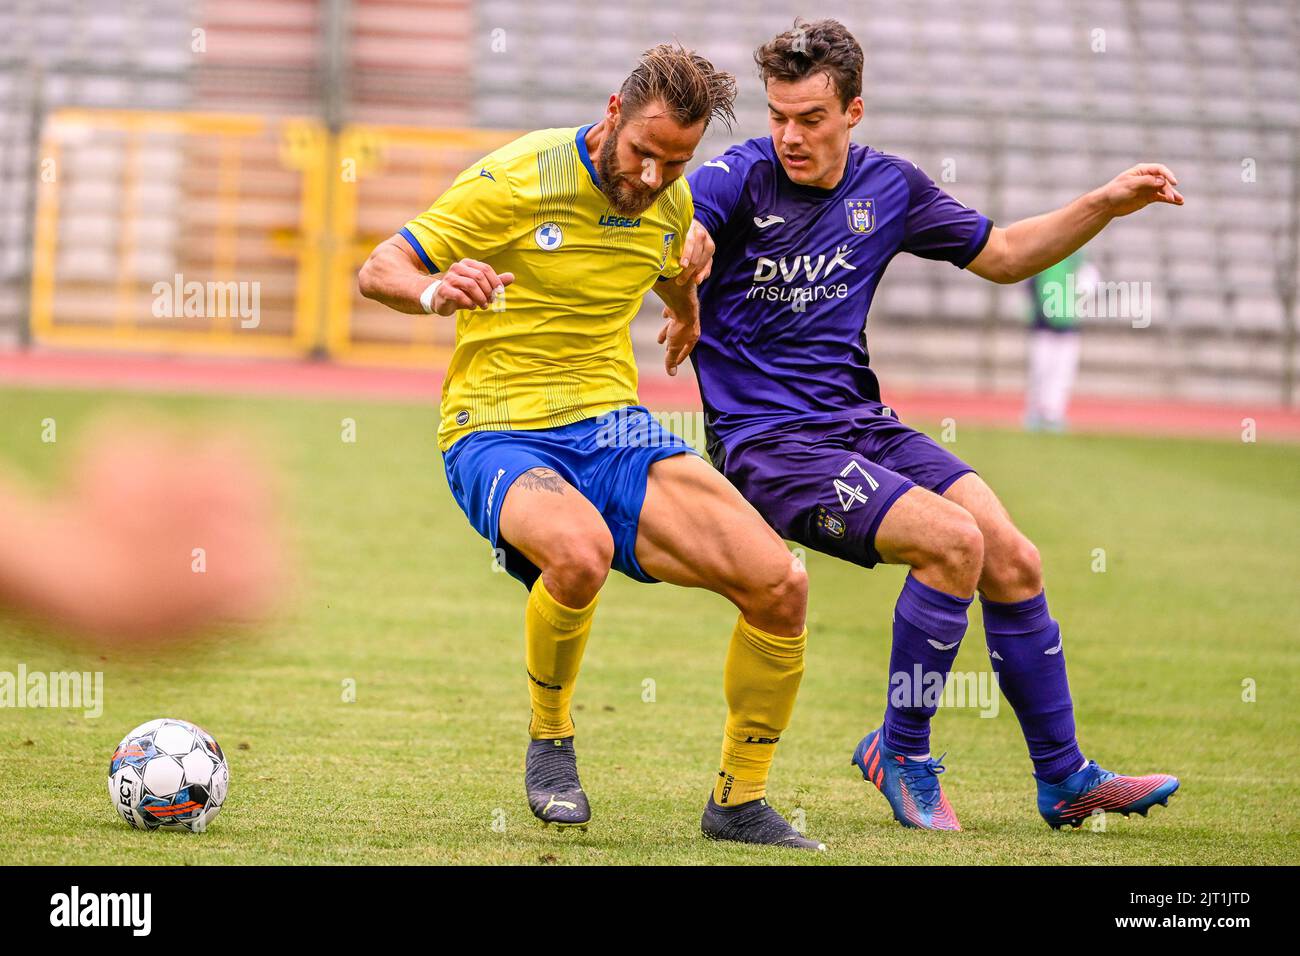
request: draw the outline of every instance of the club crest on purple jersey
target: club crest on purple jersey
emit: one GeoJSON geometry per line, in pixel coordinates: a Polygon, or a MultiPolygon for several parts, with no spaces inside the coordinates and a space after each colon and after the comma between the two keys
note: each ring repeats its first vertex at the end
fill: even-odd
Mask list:
{"type": "Polygon", "coordinates": [[[874,199],[847,199],[845,203],[849,227],[853,232],[864,235],[870,233],[875,227],[874,204],[874,199]]]}

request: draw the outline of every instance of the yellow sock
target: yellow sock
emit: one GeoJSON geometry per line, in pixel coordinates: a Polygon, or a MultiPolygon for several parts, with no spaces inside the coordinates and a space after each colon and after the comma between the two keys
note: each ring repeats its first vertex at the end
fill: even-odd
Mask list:
{"type": "Polygon", "coordinates": [[[531,590],[525,613],[525,653],[531,703],[530,736],[534,739],[553,739],[574,735],[570,709],[575,684],[594,614],[597,597],[586,608],[574,609],[561,604],[552,597],[539,575],[531,590]]]}
{"type": "Polygon", "coordinates": [[[790,720],[804,668],[803,657],[808,630],[795,637],[785,637],[768,633],[752,626],[741,615],[733,632],[724,669],[724,691],[728,706],[720,768],[714,791],[714,801],[720,805],[733,806],[765,796],[767,779],[778,741],[790,720]]]}

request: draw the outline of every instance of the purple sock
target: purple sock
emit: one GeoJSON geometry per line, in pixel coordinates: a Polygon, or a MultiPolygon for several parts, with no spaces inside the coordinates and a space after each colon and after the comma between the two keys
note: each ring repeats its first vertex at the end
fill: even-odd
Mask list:
{"type": "Polygon", "coordinates": [[[1077,743],[1074,717],[1059,625],[1051,617],[1043,591],[1035,597],[1016,603],[999,603],[982,598],[983,615],[991,663],[1003,694],[1014,710],[1021,725],[1037,777],[1050,784],[1058,783],[1079,769],[1085,762],[1077,743]]]}
{"type": "Polygon", "coordinates": [[[943,687],[967,627],[967,613],[972,599],[959,598],[937,590],[919,581],[909,573],[895,608],[887,705],[883,726],[884,744],[905,755],[921,756],[929,752],[930,721],[936,710],[943,687]]]}

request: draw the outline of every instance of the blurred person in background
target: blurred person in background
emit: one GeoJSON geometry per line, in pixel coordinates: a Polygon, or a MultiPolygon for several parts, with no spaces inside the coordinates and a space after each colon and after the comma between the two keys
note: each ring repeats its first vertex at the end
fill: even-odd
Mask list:
{"type": "Polygon", "coordinates": [[[1026,283],[1033,303],[1028,348],[1025,423],[1026,430],[1063,432],[1067,425],[1067,410],[1079,363],[1080,347],[1078,297],[1091,295],[1099,279],[1099,272],[1085,257],[1083,250],[1079,250],[1059,263],[1044,270],[1026,283]]]}
{"type": "Polygon", "coordinates": [[[164,428],[101,421],[80,448],[70,480],[53,494],[44,497],[0,466],[0,612],[33,619],[68,635],[101,644],[152,645],[194,636],[219,623],[248,622],[268,614],[283,589],[284,569],[281,539],[276,526],[270,476],[238,439],[228,435],[182,436],[164,428]]]}

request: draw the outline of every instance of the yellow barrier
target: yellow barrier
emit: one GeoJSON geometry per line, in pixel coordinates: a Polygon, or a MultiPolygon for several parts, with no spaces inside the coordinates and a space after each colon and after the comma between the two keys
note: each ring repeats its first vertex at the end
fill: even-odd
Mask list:
{"type": "Polygon", "coordinates": [[[380,364],[445,364],[454,336],[454,322],[431,317],[402,315],[361,297],[356,289],[355,274],[373,247],[399,230],[444,191],[456,175],[489,152],[517,137],[518,132],[356,125],[344,128],[339,137],[335,167],[340,170],[340,190],[333,205],[329,305],[326,317],[328,351],[341,359],[380,364]]]}
{"type": "MultiPolygon", "coordinates": [[[[45,128],[34,240],[31,327],[36,341],[77,346],[254,354],[297,354],[309,350],[320,309],[310,301],[273,303],[269,317],[261,307],[264,289],[273,293],[280,275],[319,272],[319,241],[311,236],[310,185],[319,174],[322,133],[309,122],[214,114],[66,109],[52,114],[45,128]],[[271,262],[266,247],[247,238],[249,204],[269,205],[247,191],[246,161],[276,151],[282,142],[300,144],[301,176],[287,167],[258,188],[298,189],[303,199],[295,230],[308,231],[295,262],[271,262]]],[[[286,214],[284,198],[269,206],[270,219],[286,214]]]]}
{"type": "Polygon", "coordinates": [[[510,132],[353,125],[333,136],[315,119],[146,111],[64,109],[51,114],[45,129],[34,235],[31,328],[35,341],[79,347],[255,355],[304,355],[323,352],[344,360],[373,363],[436,364],[445,361],[452,340],[453,324],[445,319],[401,315],[359,297],[354,275],[370,250],[428,205],[463,168],[518,134],[510,132]]]}

